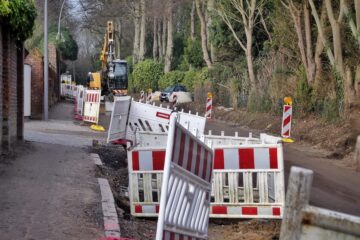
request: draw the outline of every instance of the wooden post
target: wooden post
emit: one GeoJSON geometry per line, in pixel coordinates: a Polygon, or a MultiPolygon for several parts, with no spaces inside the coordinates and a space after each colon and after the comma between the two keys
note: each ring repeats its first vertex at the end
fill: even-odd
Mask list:
{"type": "Polygon", "coordinates": [[[280,239],[285,240],[295,240],[300,239],[301,231],[302,215],[302,211],[305,206],[308,205],[309,201],[312,182],[313,176],[313,171],[306,169],[298,167],[292,167],[290,175],[289,180],[286,198],[285,207],[281,228],[280,239]]]}
{"type": "Polygon", "coordinates": [[[360,134],[357,138],[357,140],[355,148],[355,154],[354,158],[355,162],[355,167],[356,171],[358,171],[359,173],[360,169],[360,134]]]}

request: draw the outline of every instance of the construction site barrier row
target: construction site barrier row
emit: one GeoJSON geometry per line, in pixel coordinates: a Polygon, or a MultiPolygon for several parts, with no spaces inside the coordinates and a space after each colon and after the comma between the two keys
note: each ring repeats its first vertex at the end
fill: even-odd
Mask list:
{"type": "MultiPolygon", "coordinates": [[[[200,137],[206,142],[211,140],[214,153],[214,174],[211,198],[211,208],[210,217],[217,218],[282,218],[284,203],[284,181],[283,148],[278,138],[262,134],[260,138],[231,136],[204,135],[200,137]]],[[[161,191],[162,176],[164,165],[166,134],[161,134],[137,132],[137,138],[141,139],[136,147],[129,149],[128,154],[131,212],[135,216],[153,217],[157,216],[161,191]]],[[[194,149],[188,137],[180,138],[182,153],[186,156],[194,156],[190,149],[194,149]]],[[[204,167],[200,161],[191,163],[184,163],[189,171],[196,173],[204,167]]]]}

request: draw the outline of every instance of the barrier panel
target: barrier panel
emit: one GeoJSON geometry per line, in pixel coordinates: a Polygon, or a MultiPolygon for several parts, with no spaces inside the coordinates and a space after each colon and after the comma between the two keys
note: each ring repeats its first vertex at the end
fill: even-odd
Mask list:
{"type": "Polygon", "coordinates": [[[158,219],[156,238],[157,240],[186,239],[207,239],[211,185],[213,164],[212,159],[213,151],[206,144],[178,123],[176,114],[172,114],[170,122],[169,137],[167,143],[165,159],[164,173],[161,191],[167,193],[161,195],[159,218],[158,219]]]}
{"type": "Polygon", "coordinates": [[[85,93],[84,110],[84,114],[83,121],[95,123],[97,124],[99,120],[100,103],[101,91],[102,90],[86,90],[85,93]]]}
{"type": "Polygon", "coordinates": [[[113,104],[113,108],[108,133],[107,143],[121,139],[126,139],[126,134],[127,120],[130,106],[131,98],[130,96],[122,96],[116,98],[113,104]]]}
{"type": "MultiPolygon", "coordinates": [[[[230,136],[220,135],[212,135],[210,131],[208,135],[201,136],[205,142],[211,141],[214,151],[214,172],[213,191],[211,195],[211,210],[210,217],[217,218],[281,218],[284,204],[284,185],[283,152],[282,144],[278,143],[280,139],[262,133],[259,138],[249,137],[230,136]]],[[[137,132],[136,137],[136,147],[128,150],[129,173],[137,170],[139,174],[130,174],[130,202],[132,206],[131,213],[135,216],[156,216],[159,202],[160,189],[167,137],[167,133],[137,132]],[[137,162],[143,167],[133,168],[133,159],[137,162]],[[134,200],[131,196],[140,196],[134,200]],[[135,208],[135,201],[139,205],[135,208]]]]}
{"type": "Polygon", "coordinates": [[[280,239],[285,240],[300,239],[298,240],[313,239],[325,239],[329,240],[344,239],[351,240],[360,239],[360,217],[342,213],[309,205],[310,195],[313,175],[313,171],[306,169],[292,166],[290,174],[286,199],[286,206],[280,232],[280,239]]]}
{"type": "Polygon", "coordinates": [[[80,85],[77,86],[76,103],[76,115],[81,116],[83,115],[84,105],[85,90],[84,86],[80,85]]]}
{"type": "MultiPolygon", "coordinates": [[[[169,108],[163,108],[162,105],[158,106],[134,101],[130,101],[130,108],[128,118],[123,117],[121,120],[124,123],[120,123],[120,121],[116,121],[117,126],[111,126],[112,123],[110,123],[110,127],[115,132],[124,131],[121,129],[116,129],[121,126],[126,126],[126,139],[135,142],[136,138],[136,132],[142,132],[167,133],[169,126],[170,114],[174,111],[169,108]]],[[[206,118],[202,117],[197,114],[191,114],[191,112],[187,113],[181,110],[179,120],[182,125],[190,128],[188,129],[198,129],[199,133],[203,133],[205,128],[206,118]]],[[[118,107],[113,110],[114,111],[113,115],[119,115],[122,108],[118,107]]],[[[109,140],[113,138],[108,136],[109,140]]],[[[124,105],[129,103],[123,102],[124,105]]]]}

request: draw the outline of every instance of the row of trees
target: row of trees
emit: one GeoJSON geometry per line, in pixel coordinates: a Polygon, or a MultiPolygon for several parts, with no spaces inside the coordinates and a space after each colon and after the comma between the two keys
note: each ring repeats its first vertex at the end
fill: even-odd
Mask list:
{"type": "Polygon", "coordinates": [[[277,108],[279,100],[285,95],[293,95],[297,106],[304,112],[319,112],[339,116],[349,111],[352,105],[357,103],[360,96],[359,84],[360,74],[359,62],[360,32],[360,3],[356,0],[229,0],[125,0],[119,1],[81,0],[83,15],[81,27],[95,35],[103,32],[106,21],[112,19],[117,23],[119,40],[121,44],[121,57],[131,56],[131,62],[136,65],[149,58],[162,65],[165,73],[176,71],[186,72],[191,71],[199,72],[200,78],[195,74],[172,74],[178,76],[194,76],[192,87],[210,85],[218,97],[220,103],[235,106],[251,106],[255,110],[266,110],[277,108]],[[202,79],[202,84],[197,84],[198,78],[202,79]]]}

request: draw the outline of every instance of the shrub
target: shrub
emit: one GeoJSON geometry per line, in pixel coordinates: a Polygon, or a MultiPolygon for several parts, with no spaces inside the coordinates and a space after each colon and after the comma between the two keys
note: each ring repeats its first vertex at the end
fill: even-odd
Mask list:
{"type": "Polygon", "coordinates": [[[181,71],[173,71],[169,72],[164,75],[159,79],[158,86],[159,89],[162,90],[169,86],[179,83],[182,83],[183,79],[184,79],[185,73],[181,71]]]}
{"type": "Polygon", "coordinates": [[[191,66],[195,68],[199,68],[203,66],[203,58],[201,44],[199,40],[194,40],[188,39],[186,48],[185,49],[185,57],[187,61],[191,66]]]}
{"type": "Polygon", "coordinates": [[[163,64],[157,62],[153,60],[148,59],[146,60],[141,62],[135,65],[133,70],[132,77],[133,84],[132,84],[134,91],[139,91],[143,90],[154,89],[152,90],[158,89],[158,83],[159,79],[163,76],[163,64]]]}
{"type": "Polygon", "coordinates": [[[194,89],[194,84],[197,73],[196,71],[192,70],[185,72],[185,75],[183,80],[183,84],[188,90],[188,91],[192,92],[194,89]]]}

